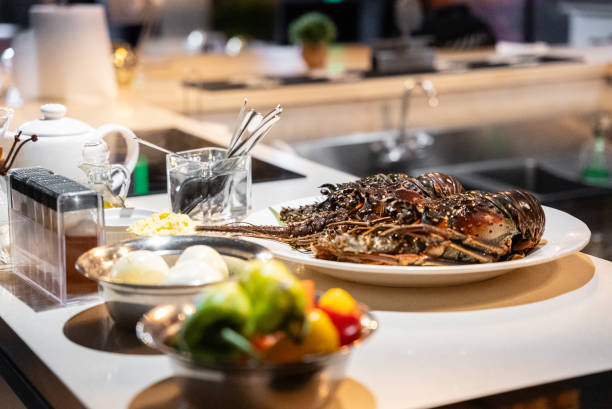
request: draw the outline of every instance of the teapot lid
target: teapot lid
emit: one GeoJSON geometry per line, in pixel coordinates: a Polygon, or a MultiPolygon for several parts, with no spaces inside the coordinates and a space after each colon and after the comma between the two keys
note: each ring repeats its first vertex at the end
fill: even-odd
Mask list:
{"type": "Polygon", "coordinates": [[[71,118],[65,117],[66,111],[66,107],[61,104],[45,104],[40,107],[43,116],[41,118],[26,122],[17,129],[27,136],[36,135],[40,137],[71,136],[88,133],[92,131],[92,127],[84,122],[71,118]]]}

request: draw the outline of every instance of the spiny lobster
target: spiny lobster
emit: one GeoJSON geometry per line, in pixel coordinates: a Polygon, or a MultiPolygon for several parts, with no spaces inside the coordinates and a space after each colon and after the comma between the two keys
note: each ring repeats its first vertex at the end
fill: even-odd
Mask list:
{"type": "Polygon", "coordinates": [[[411,222],[416,216],[415,206],[429,199],[439,199],[465,190],[457,179],[441,173],[429,173],[415,178],[402,174],[380,174],[337,185],[328,184],[321,186],[321,193],[326,198],[319,202],[294,208],[283,208],[280,213],[280,220],[286,225],[282,226],[258,226],[241,224],[220,226],[200,226],[195,229],[201,231],[217,231],[242,234],[287,241],[300,248],[300,242],[320,233],[331,223],[348,220],[361,221],[396,221],[411,222]]]}
{"type": "Polygon", "coordinates": [[[403,265],[439,265],[443,259],[448,262],[485,263],[523,257],[539,243],[544,232],[545,216],[542,207],[535,197],[528,192],[514,190],[498,193],[472,191],[454,195],[438,200],[431,200],[419,207],[421,218],[412,224],[339,222],[327,229],[310,244],[316,258],[374,264],[403,265]]]}
{"type": "Polygon", "coordinates": [[[406,265],[414,264],[425,265],[443,262],[488,262],[505,260],[523,256],[538,244],[543,234],[545,218],[541,205],[533,195],[517,190],[492,194],[478,191],[465,192],[457,180],[444,174],[434,173],[414,178],[404,175],[378,175],[343,184],[322,186],[326,199],[312,205],[282,210],[280,216],[286,226],[257,226],[246,224],[219,226],[199,226],[197,230],[227,232],[281,241],[300,249],[312,250],[317,258],[375,264],[406,265]]]}

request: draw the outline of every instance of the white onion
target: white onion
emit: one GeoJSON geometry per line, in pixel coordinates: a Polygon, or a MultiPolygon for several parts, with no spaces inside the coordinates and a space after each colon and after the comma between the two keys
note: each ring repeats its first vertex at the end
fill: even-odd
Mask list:
{"type": "Polygon", "coordinates": [[[135,284],[143,284],[152,285],[162,283],[168,273],[169,269],[168,265],[162,257],[155,253],[147,250],[131,251],[119,259],[114,265],[111,271],[111,276],[114,281],[135,284]]]}
{"type": "Polygon", "coordinates": [[[205,245],[194,245],[185,249],[176,262],[176,266],[189,261],[195,260],[208,265],[212,268],[219,271],[223,276],[225,278],[229,276],[228,268],[222,256],[213,248],[205,245]]]}
{"type": "Polygon", "coordinates": [[[188,260],[174,266],[170,269],[164,281],[164,284],[179,285],[200,284],[216,282],[224,279],[225,277],[223,273],[208,264],[193,258],[192,260],[188,260]]]}

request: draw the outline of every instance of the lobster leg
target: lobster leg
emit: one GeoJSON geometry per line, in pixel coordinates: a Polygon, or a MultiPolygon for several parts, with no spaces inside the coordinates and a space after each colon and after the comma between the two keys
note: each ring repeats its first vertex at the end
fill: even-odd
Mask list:
{"type": "Polygon", "coordinates": [[[205,232],[216,232],[247,235],[255,237],[268,238],[293,238],[311,235],[323,230],[329,221],[322,217],[313,217],[312,219],[306,220],[297,224],[292,224],[281,226],[256,225],[247,223],[241,223],[222,225],[204,225],[196,226],[195,230],[205,232]]]}
{"type": "Polygon", "coordinates": [[[441,256],[446,248],[451,248],[480,262],[491,262],[509,253],[510,248],[506,246],[496,246],[477,240],[472,237],[448,228],[441,228],[436,226],[424,224],[417,224],[413,225],[382,225],[377,227],[383,230],[380,235],[399,234],[407,234],[422,240],[425,245],[425,252],[432,256],[441,256]]]}
{"type": "Polygon", "coordinates": [[[433,261],[430,256],[423,254],[397,254],[375,253],[360,253],[350,252],[313,245],[313,248],[318,258],[336,261],[382,265],[404,266],[413,265],[426,266],[443,265],[433,261]]]}

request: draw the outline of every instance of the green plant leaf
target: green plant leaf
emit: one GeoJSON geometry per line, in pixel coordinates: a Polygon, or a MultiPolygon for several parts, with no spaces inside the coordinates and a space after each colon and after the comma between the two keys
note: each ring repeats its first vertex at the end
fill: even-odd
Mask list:
{"type": "Polygon", "coordinates": [[[276,210],[271,207],[268,207],[269,211],[273,214],[279,226],[285,226],[285,224],[281,219],[280,215],[276,210]]]}

